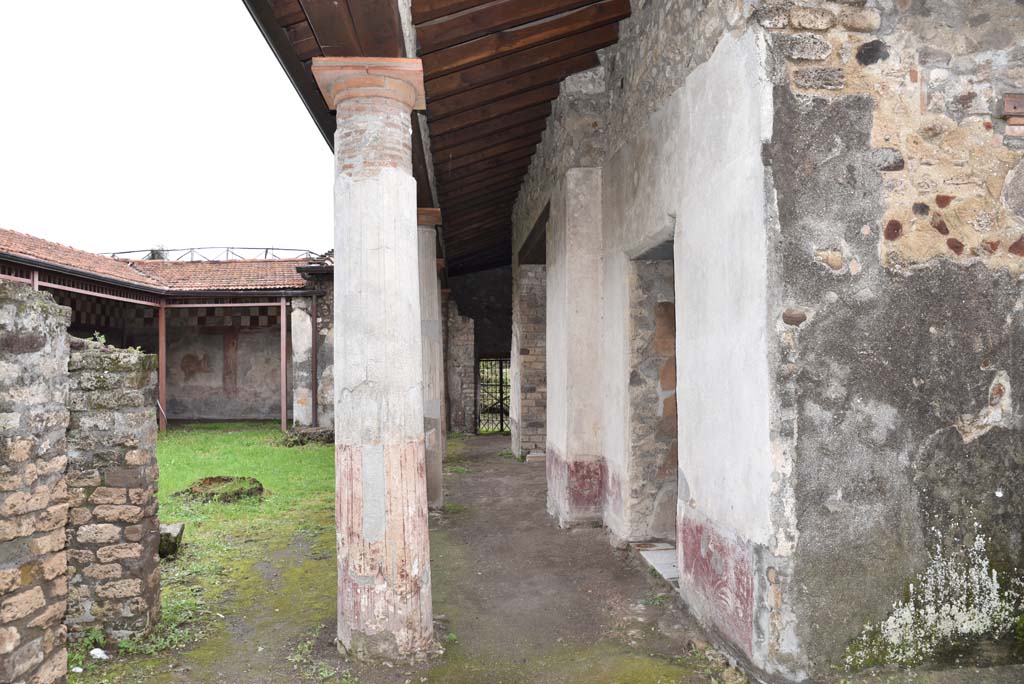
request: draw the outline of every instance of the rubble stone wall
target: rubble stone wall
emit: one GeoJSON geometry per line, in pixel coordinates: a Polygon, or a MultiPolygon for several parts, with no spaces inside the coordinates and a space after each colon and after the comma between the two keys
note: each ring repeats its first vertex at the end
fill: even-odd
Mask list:
{"type": "Polygon", "coordinates": [[[70,598],[67,623],[73,634],[99,628],[113,641],[144,634],[158,622],[160,605],[158,553],[159,535],[157,492],[158,470],[155,454],[157,427],[155,396],[157,385],[157,357],[132,350],[119,350],[94,342],[75,339],[70,359],[70,424],[67,435],[69,465],[67,476],[70,500],[68,532],[68,575],[70,579],[70,598]]]}
{"type": "Polygon", "coordinates": [[[68,378],[67,369],[69,351],[67,329],[71,319],[71,310],[56,304],[50,295],[33,291],[28,285],[0,281],[0,682],[30,682],[45,684],[63,681],[67,670],[66,629],[63,623],[67,604],[68,584],[66,575],[65,526],[68,510],[65,476],[68,378]]]}
{"type": "MultiPolygon", "coordinates": [[[[1005,95],[1024,92],[1024,4],[1009,1],[881,0],[865,2],[764,3],[752,17],[767,32],[773,61],[773,137],[764,154],[774,199],[769,234],[771,349],[777,422],[773,426],[773,450],[793,465],[778,497],[790,512],[778,528],[792,543],[791,556],[774,561],[767,591],[792,610],[793,636],[814,673],[837,662],[864,624],[881,622],[929,563],[940,529],[945,544],[971,543],[977,523],[992,564],[1007,578],[1024,568],[1020,523],[1024,516],[1021,410],[1012,394],[1024,381],[1017,351],[1023,343],[1019,276],[1024,270],[1024,131],[1003,118],[1005,95]]],[[[769,635],[781,626],[768,621],[769,635]]]]}

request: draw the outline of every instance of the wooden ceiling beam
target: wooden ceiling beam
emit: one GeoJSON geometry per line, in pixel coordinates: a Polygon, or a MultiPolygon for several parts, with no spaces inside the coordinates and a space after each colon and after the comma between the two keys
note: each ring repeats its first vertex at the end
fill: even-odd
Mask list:
{"type": "Polygon", "coordinates": [[[521,73],[588,52],[592,52],[615,43],[618,37],[618,24],[609,24],[578,34],[515,53],[429,80],[425,82],[427,98],[429,102],[496,81],[510,78],[521,73]]]}
{"type": "Polygon", "coordinates": [[[522,182],[524,171],[514,170],[491,176],[472,182],[456,183],[451,186],[442,186],[444,190],[439,190],[440,198],[448,201],[457,200],[468,195],[474,195],[484,191],[501,187],[518,187],[522,182]]]}
{"type": "Polygon", "coordinates": [[[442,169],[436,169],[437,177],[449,182],[470,177],[483,173],[491,173],[498,170],[506,170],[523,165],[523,159],[528,166],[529,158],[533,155],[536,145],[533,146],[510,151],[503,154],[450,171],[442,169]]]}
{"type": "Polygon", "coordinates": [[[594,3],[596,0],[503,0],[467,9],[461,13],[440,17],[434,21],[417,26],[417,35],[422,55],[508,28],[528,23],[594,3]]]}
{"type": "Polygon", "coordinates": [[[451,233],[446,232],[446,236],[449,240],[456,241],[464,241],[475,236],[485,233],[489,230],[500,226],[509,224],[511,220],[511,212],[501,214],[495,214],[489,217],[474,221],[468,222],[457,228],[453,229],[451,233]]]}
{"type": "Polygon", "coordinates": [[[534,150],[541,140],[541,134],[533,135],[511,140],[465,156],[436,163],[435,167],[449,173],[478,162],[528,147],[534,150]]]}
{"type": "Polygon", "coordinates": [[[268,0],[274,17],[282,28],[306,20],[307,18],[298,0],[268,0]]]}
{"type": "Polygon", "coordinates": [[[559,96],[559,87],[556,83],[492,103],[471,111],[464,112],[430,124],[432,137],[442,135],[486,121],[498,118],[513,112],[543,103],[548,103],[559,96]]]}
{"type": "Polygon", "coordinates": [[[514,199],[518,193],[518,188],[491,192],[473,196],[446,203],[441,206],[442,212],[450,212],[454,217],[457,213],[468,211],[479,207],[497,203],[509,198],[514,199]]]}
{"type": "Polygon", "coordinates": [[[492,2],[494,0],[412,0],[412,18],[415,25],[438,18],[456,13],[492,2]]]}
{"type": "Polygon", "coordinates": [[[509,216],[514,204],[512,200],[508,200],[501,203],[467,212],[457,213],[450,223],[446,220],[445,227],[446,233],[449,228],[457,229],[473,222],[492,218],[497,215],[509,216]]]}
{"type": "Polygon", "coordinates": [[[463,238],[458,240],[459,246],[456,251],[456,255],[464,254],[486,246],[495,244],[502,241],[509,236],[510,230],[512,224],[510,218],[487,226],[481,226],[480,230],[472,234],[473,240],[468,240],[463,238]]]}
{"type": "Polygon", "coordinates": [[[322,55],[320,47],[317,41],[310,24],[306,21],[303,21],[286,28],[287,35],[298,59],[303,61],[322,55]]]}
{"type": "Polygon", "coordinates": [[[469,184],[464,188],[456,186],[450,193],[439,195],[441,202],[454,201],[483,192],[487,192],[500,189],[508,189],[517,188],[522,184],[523,172],[519,170],[514,170],[495,177],[489,177],[476,183],[469,184]]]}
{"type": "Polygon", "coordinates": [[[462,129],[449,134],[432,136],[431,141],[432,153],[436,154],[443,150],[473,141],[478,141],[488,139],[492,136],[519,125],[533,125],[539,123],[544,127],[552,109],[550,103],[544,103],[510,113],[506,116],[462,129]]]}
{"type": "MultiPolygon", "coordinates": [[[[398,8],[398,3],[391,0],[384,2],[380,0],[344,0],[347,4],[354,28],[363,49],[362,55],[373,57],[406,57],[405,41],[402,31],[402,23],[398,8]]],[[[337,13],[344,9],[340,6],[341,0],[333,0],[337,13]]],[[[332,0],[327,0],[329,5],[332,0]]],[[[417,55],[407,55],[413,57],[417,55]]]]}
{"type": "Polygon", "coordinates": [[[318,42],[325,56],[348,56],[362,54],[362,47],[346,5],[339,6],[334,0],[300,0],[300,4],[310,24],[318,42]]]}
{"type": "Polygon", "coordinates": [[[588,52],[568,59],[556,62],[477,88],[470,89],[449,97],[428,101],[427,115],[429,120],[433,121],[481,106],[497,100],[546,85],[559,82],[569,75],[599,66],[600,62],[595,52],[588,52]]]}
{"type": "Polygon", "coordinates": [[[433,157],[436,163],[452,159],[456,159],[510,140],[543,133],[546,128],[546,120],[535,121],[501,130],[488,137],[469,141],[440,151],[433,152],[433,157]]]}
{"type": "Polygon", "coordinates": [[[630,0],[602,0],[595,4],[543,19],[533,23],[483,36],[477,39],[427,54],[422,56],[425,78],[430,79],[519,51],[623,19],[630,15],[630,0]]]}

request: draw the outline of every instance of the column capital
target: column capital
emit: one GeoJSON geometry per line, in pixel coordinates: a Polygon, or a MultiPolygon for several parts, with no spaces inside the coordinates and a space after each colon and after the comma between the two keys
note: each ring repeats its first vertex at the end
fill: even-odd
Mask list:
{"type": "Polygon", "coordinates": [[[334,111],[340,102],[354,98],[385,98],[401,102],[411,109],[422,110],[426,108],[422,63],[420,59],[353,57],[318,57],[313,59],[312,72],[329,108],[334,111]]]}
{"type": "Polygon", "coordinates": [[[438,208],[419,208],[417,211],[417,225],[423,227],[434,227],[442,224],[441,210],[438,208]]]}

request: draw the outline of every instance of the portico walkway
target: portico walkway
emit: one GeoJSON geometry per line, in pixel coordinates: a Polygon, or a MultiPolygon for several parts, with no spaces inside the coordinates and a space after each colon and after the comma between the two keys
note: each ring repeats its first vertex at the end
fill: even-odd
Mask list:
{"type": "Polygon", "coordinates": [[[224,616],[221,625],[191,649],[124,664],[83,679],[90,684],[102,682],[161,684],[300,684],[306,682],[352,684],[692,684],[716,681],[734,684],[745,679],[723,676],[724,658],[693,651],[690,643],[705,643],[668,586],[625,552],[611,551],[601,527],[560,530],[545,511],[546,484],[544,463],[521,463],[501,455],[509,448],[509,437],[467,437],[451,440],[445,465],[446,507],[430,517],[434,616],[445,654],[423,663],[354,664],[341,659],[334,644],[335,569],[329,504],[325,501],[323,514],[309,513],[312,537],[304,532],[289,540],[261,539],[248,546],[252,564],[231,581],[225,600],[209,607],[224,616]]]}

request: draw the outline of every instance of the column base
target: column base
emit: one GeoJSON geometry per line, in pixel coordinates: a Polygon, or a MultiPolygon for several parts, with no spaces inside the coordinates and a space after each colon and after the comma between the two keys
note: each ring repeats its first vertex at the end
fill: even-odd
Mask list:
{"type": "Polygon", "coordinates": [[[548,511],[563,528],[601,523],[605,483],[605,466],[602,459],[594,457],[567,459],[556,449],[548,445],[546,462],[548,490],[547,505],[548,511]]]}

